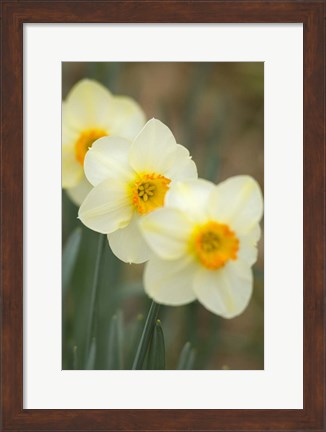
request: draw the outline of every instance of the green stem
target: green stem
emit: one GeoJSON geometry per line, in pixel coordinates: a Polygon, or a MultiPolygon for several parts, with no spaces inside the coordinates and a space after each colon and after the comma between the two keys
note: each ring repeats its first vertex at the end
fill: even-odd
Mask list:
{"type": "Polygon", "coordinates": [[[138,370],[142,368],[146,353],[152,337],[154,328],[157,318],[159,310],[160,305],[153,301],[150,308],[145,324],[139,344],[137,350],[136,354],[132,368],[134,370],[138,370]]]}
{"type": "Polygon", "coordinates": [[[89,351],[90,353],[92,335],[94,327],[95,318],[96,310],[96,300],[98,284],[100,264],[102,256],[104,241],[105,236],[103,234],[99,234],[97,252],[95,265],[93,281],[90,302],[90,309],[89,319],[86,336],[86,347],[85,356],[86,362],[88,361],[89,351]]]}

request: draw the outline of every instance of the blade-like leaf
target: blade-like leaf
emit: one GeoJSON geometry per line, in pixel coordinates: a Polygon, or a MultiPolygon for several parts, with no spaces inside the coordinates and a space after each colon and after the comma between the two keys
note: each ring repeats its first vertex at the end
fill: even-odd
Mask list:
{"type": "Polygon", "coordinates": [[[195,352],[190,343],[191,342],[187,342],[184,346],[181,352],[178,362],[177,369],[180,370],[191,370],[193,366],[195,358],[195,352]]]}
{"type": "Polygon", "coordinates": [[[96,354],[96,340],[97,339],[93,338],[90,345],[90,348],[87,360],[85,369],[88,370],[92,370],[95,368],[96,354]]]}
{"type": "Polygon", "coordinates": [[[148,357],[148,361],[147,368],[153,370],[165,370],[165,349],[164,336],[160,320],[157,320],[155,326],[149,350],[148,357]]]}
{"type": "Polygon", "coordinates": [[[143,284],[140,282],[136,282],[132,283],[127,283],[120,287],[116,294],[116,300],[120,302],[126,298],[133,296],[143,296],[144,292],[143,284]]]}
{"type": "Polygon", "coordinates": [[[73,347],[73,368],[74,370],[78,370],[78,348],[75,344],[73,347]]]}
{"type": "Polygon", "coordinates": [[[144,324],[144,317],[142,314],[138,314],[136,318],[130,322],[129,326],[125,333],[126,335],[126,339],[128,339],[128,343],[124,345],[125,355],[125,366],[127,369],[131,369],[134,358],[134,355],[137,349],[138,344],[143,330],[144,324]]]}
{"type": "Polygon", "coordinates": [[[85,354],[86,362],[87,364],[89,356],[91,349],[91,340],[95,332],[95,324],[97,308],[96,302],[97,298],[98,283],[100,266],[105,238],[105,235],[99,234],[98,238],[98,242],[97,251],[94,269],[93,279],[93,283],[91,289],[91,293],[89,309],[89,313],[87,329],[86,334],[86,347],[85,354]]]}
{"type": "Polygon", "coordinates": [[[135,370],[142,369],[144,360],[150,344],[152,337],[153,332],[159,309],[160,305],[153,301],[150,308],[145,324],[141,338],[139,343],[134,361],[132,369],[135,370]]]}
{"type": "Polygon", "coordinates": [[[77,258],[79,250],[82,235],[82,231],[80,227],[78,227],[72,232],[67,241],[65,245],[63,250],[62,261],[62,283],[63,297],[64,297],[68,289],[77,258]]]}
{"type": "Polygon", "coordinates": [[[111,319],[109,332],[108,353],[108,369],[113,370],[119,370],[123,369],[123,317],[122,312],[118,311],[111,319]]]}

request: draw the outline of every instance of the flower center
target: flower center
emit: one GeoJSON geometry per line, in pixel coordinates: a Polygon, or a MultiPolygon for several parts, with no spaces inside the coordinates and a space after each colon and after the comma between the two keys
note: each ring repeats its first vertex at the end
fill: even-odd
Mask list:
{"type": "Polygon", "coordinates": [[[75,144],[75,156],[78,161],[83,166],[86,153],[96,140],[100,138],[108,135],[108,134],[105,130],[99,129],[90,129],[81,133],[81,134],[75,144]]]}
{"type": "Polygon", "coordinates": [[[144,174],[137,178],[136,182],[132,186],[132,202],[139,214],[146,214],[150,212],[159,207],[162,207],[164,204],[165,195],[169,187],[171,180],[161,175],[152,173],[150,174],[144,174]]]}
{"type": "Polygon", "coordinates": [[[191,248],[202,265],[209,269],[217,269],[224,266],[227,261],[231,259],[234,260],[237,258],[237,253],[239,249],[239,241],[234,232],[230,229],[228,225],[219,223],[214,221],[210,221],[205,224],[196,227],[193,233],[191,244],[191,248]]]}

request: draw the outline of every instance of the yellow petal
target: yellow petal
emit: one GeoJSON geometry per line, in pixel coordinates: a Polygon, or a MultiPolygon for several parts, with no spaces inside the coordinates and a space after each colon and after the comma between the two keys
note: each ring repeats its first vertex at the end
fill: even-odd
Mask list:
{"type": "Polygon", "coordinates": [[[125,138],[129,140],[133,140],[140,131],[145,124],[146,118],[144,113],[139,104],[132,99],[128,97],[122,96],[114,96],[113,101],[112,108],[109,121],[108,126],[110,130],[110,135],[114,135],[119,136],[125,138]]]}
{"type": "Polygon", "coordinates": [[[86,176],[90,183],[95,186],[109,178],[127,182],[131,180],[135,175],[134,171],[130,168],[128,160],[128,154],[130,146],[130,142],[122,138],[116,137],[103,137],[96,141],[86,155],[84,163],[84,168],[86,176]]]}
{"type": "Polygon", "coordinates": [[[76,143],[80,135],[80,131],[79,130],[74,128],[69,125],[69,108],[67,111],[67,106],[66,102],[62,102],[62,146],[65,147],[69,147],[73,151],[75,143],[76,143]]]}
{"type": "Polygon", "coordinates": [[[159,303],[174,306],[182,305],[192,302],[196,297],[192,289],[192,284],[196,268],[189,257],[173,261],[165,261],[158,258],[152,258],[146,265],[144,276],[144,285],[146,293],[155,301],[159,303]]]}
{"type": "Polygon", "coordinates": [[[173,154],[174,159],[169,169],[166,170],[165,175],[171,179],[175,181],[180,180],[192,180],[197,179],[198,176],[196,164],[194,162],[191,158],[188,150],[184,146],[177,144],[176,148],[173,154]]]}
{"type": "Polygon", "coordinates": [[[238,253],[239,259],[245,262],[251,266],[257,261],[258,251],[257,247],[257,243],[260,237],[261,230],[259,225],[257,223],[250,231],[244,235],[239,235],[240,247],[238,253]]]}
{"type": "Polygon", "coordinates": [[[172,133],[168,127],[158,120],[151,118],[137,136],[131,146],[129,157],[130,165],[138,172],[154,172],[158,174],[164,174],[167,169],[171,167],[171,164],[174,159],[173,153],[176,151],[176,142],[172,133]]]}
{"type": "Polygon", "coordinates": [[[203,221],[208,219],[208,203],[210,194],[214,189],[214,184],[204,179],[198,179],[196,180],[191,180],[179,182],[174,182],[171,186],[166,196],[165,205],[169,207],[177,208],[187,214],[189,218],[195,221],[203,221]]]}
{"type": "Polygon", "coordinates": [[[62,188],[71,188],[77,186],[82,180],[84,176],[83,168],[76,159],[73,150],[69,148],[63,147],[62,150],[62,188]]]}
{"type": "Polygon", "coordinates": [[[128,225],[131,219],[133,211],[132,207],[130,205],[130,201],[125,184],[109,179],[101,183],[92,189],[79,209],[79,219],[89,228],[95,231],[105,234],[111,233],[128,225]]]}
{"type": "Polygon", "coordinates": [[[210,196],[209,211],[212,218],[228,224],[239,234],[245,234],[259,222],[262,216],[263,210],[263,200],[261,191],[257,182],[251,176],[237,176],[228,179],[217,186],[210,196]]]}
{"type": "Polygon", "coordinates": [[[78,183],[76,187],[66,189],[66,191],[71,200],[78,206],[80,206],[92,188],[92,186],[87,180],[84,176],[80,183],[78,183]]]}
{"type": "Polygon", "coordinates": [[[167,208],[161,208],[141,218],[139,223],[141,231],[150,248],[161,258],[171,260],[176,259],[187,253],[188,242],[192,228],[191,224],[187,218],[179,210],[167,208]]]}
{"type": "Polygon", "coordinates": [[[96,81],[85,79],[78,82],[70,91],[65,102],[65,108],[63,111],[63,123],[64,127],[69,127],[74,130],[81,131],[93,128],[107,129],[109,125],[110,115],[113,110],[113,97],[108,89],[96,81]]]}
{"type": "Polygon", "coordinates": [[[197,273],[194,279],[193,286],[194,291],[199,301],[210,311],[225,318],[232,318],[242,313],[247,306],[252,294],[253,284],[253,278],[250,266],[238,260],[236,261],[229,261],[222,269],[214,270],[200,269],[197,273]]]}
{"type": "Polygon", "coordinates": [[[148,260],[152,254],[149,247],[145,241],[140,231],[138,226],[139,216],[135,214],[128,225],[124,228],[116,231],[108,235],[109,244],[114,254],[121,260],[127,263],[135,263],[137,264],[142,263],[148,260]]]}

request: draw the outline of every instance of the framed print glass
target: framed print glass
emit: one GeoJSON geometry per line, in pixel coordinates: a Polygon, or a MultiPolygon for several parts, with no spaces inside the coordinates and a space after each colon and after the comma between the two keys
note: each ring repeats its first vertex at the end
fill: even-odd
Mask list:
{"type": "Polygon", "coordinates": [[[2,296],[3,300],[2,341],[3,429],[84,430],[158,430],[209,429],[264,430],[323,430],[324,327],[323,322],[324,223],[323,111],[322,2],[270,2],[264,5],[248,2],[203,2],[199,3],[159,2],[74,2],[3,2],[3,72],[2,208],[2,296]]]}

